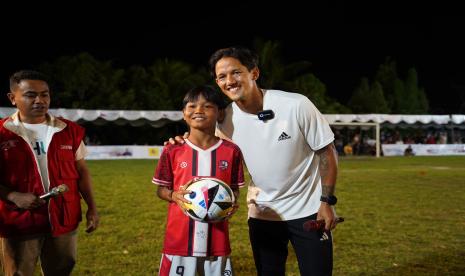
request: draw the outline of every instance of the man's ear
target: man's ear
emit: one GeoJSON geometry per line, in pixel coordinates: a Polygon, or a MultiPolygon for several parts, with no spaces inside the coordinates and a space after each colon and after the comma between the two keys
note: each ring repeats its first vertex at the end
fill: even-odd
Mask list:
{"type": "Polygon", "coordinates": [[[225,117],[226,114],[225,109],[219,109],[218,113],[218,117],[217,119],[218,123],[222,123],[224,121],[225,117]]]}
{"type": "Polygon", "coordinates": [[[8,92],[10,93],[7,93],[7,96],[10,101],[12,105],[16,105],[15,101],[14,100],[14,94],[12,92],[8,92]]]}
{"type": "Polygon", "coordinates": [[[260,72],[258,68],[259,67],[256,67],[251,70],[253,80],[257,81],[259,77],[260,73],[260,72]]]}

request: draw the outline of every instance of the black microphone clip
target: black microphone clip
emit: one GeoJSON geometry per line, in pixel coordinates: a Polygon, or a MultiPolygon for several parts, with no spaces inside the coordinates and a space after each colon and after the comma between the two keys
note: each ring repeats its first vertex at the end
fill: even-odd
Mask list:
{"type": "Polygon", "coordinates": [[[257,115],[259,120],[264,121],[270,120],[274,118],[275,115],[273,111],[271,110],[264,110],[260,112],[257,115]]]}

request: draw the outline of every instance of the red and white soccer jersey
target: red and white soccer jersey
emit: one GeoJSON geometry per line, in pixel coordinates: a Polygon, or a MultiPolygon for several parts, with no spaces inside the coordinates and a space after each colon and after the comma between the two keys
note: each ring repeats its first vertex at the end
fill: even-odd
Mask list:
{"type": "MultiPolygon", "coordinates": [[[[165,146],[157,166],[152,182],[158,185],[165,186],[175,191],[192,179],[196,177],[208,176],[217,178],[228,184],[234,189],[244,185],[242,154],[238,146],[225,140],[219,140],[218,143],[208,149],[204,150],[196,146],[186,139],[184,144],[169,145],[165,146]]],[[[187,256],[222,256],[229,255],[231,251],[229,241],[228,222],[208,223],[198,222],[185,215],[175,202],[169,204],[163,253],[172,255],[187,256]]]]}

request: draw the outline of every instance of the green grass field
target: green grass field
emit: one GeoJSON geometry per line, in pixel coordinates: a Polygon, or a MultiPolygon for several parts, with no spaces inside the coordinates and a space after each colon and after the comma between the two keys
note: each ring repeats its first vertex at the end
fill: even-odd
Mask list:
{"type": "MultiPolygon", "coordinates": [[[[393,157],[389,158],[359,158],[341,159],[337,188],[338,201],[337,212],[347,220],[334,231],[334,275],[465,275],[465,157],[393,157]]],[[[92,234],[85,234],[83,223],[79,230],[78,263],[73,275],[157,275],[164,233],[164,227],[167,203],[155,197],[156,187],[150,183],[156,162],[145,160],[122,160],[118,161],[89,161],[101,218],[100,228],[92,234]]],[[[237,275],[254,275],[254,265],[247,232],[245,197],[246,191],[244,187],[240,200],[241,208],[231,221],[231,235],[233,263],[237,275]]],[[[290,249],[287,269],[288,275],[299,275],[295,257],[290,249]]]]}

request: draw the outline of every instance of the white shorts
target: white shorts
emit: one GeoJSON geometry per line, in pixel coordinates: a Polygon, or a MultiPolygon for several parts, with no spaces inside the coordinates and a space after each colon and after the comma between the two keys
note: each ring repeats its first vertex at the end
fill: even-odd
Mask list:
{"type": "Polygon", "coordinates": [[[182,256],[162,254],[159,270],[159,276],[193,276],[197,275],[204,276],[230,276],[234,275],[230,256],[199,257],[182,256]]]}

